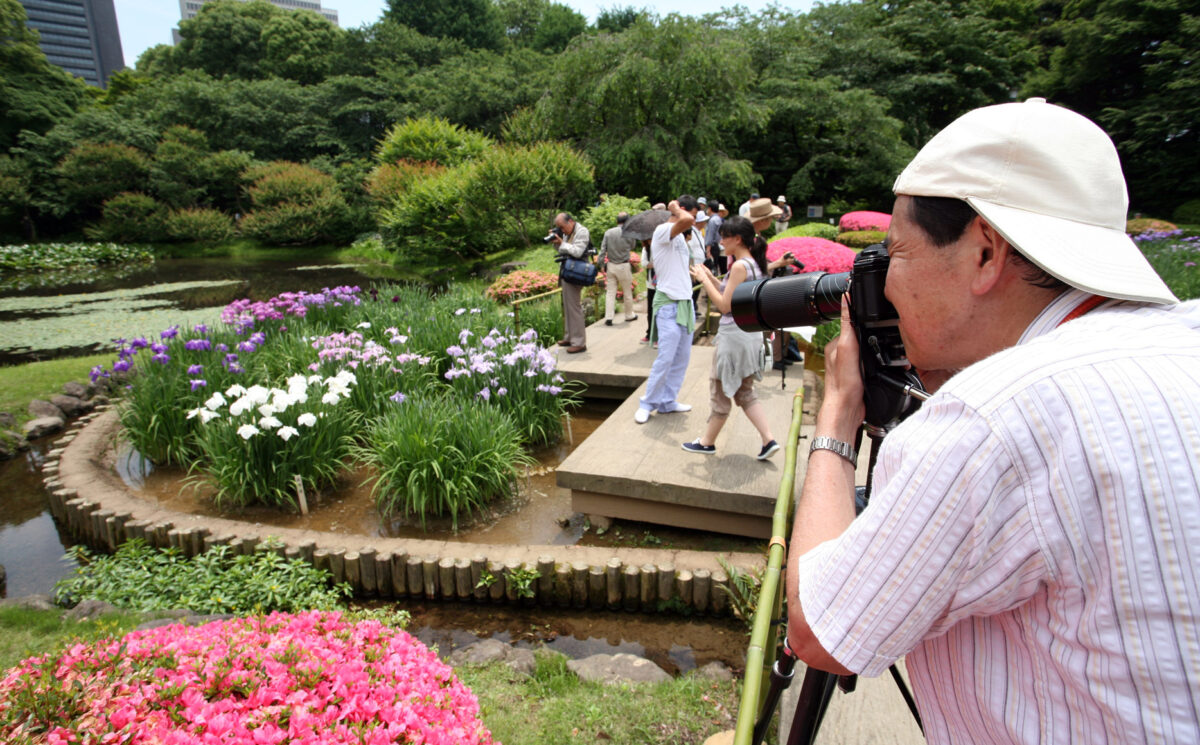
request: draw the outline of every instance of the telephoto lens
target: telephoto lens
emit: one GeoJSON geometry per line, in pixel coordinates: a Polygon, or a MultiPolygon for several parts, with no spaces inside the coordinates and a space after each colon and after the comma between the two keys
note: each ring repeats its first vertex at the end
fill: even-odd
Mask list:
{"type": "Polygon", "coordinates": [[[813,272],[804,274],[744,282],[735,289],[731,302],[731,314],[738,327],[746,331],[761,331],[802,326],[813,326],[840,317],[840,301],[849,285],[850,272],[837,273],[813,272]]]}

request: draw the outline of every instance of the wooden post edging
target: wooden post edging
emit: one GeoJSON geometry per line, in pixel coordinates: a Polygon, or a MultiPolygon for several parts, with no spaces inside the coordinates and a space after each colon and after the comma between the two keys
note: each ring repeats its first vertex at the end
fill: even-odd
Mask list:
{"type": "Polygon", "coordinates": [[[738,571],[753,572],[763,564],[760,555],[640,548],[636,549],[569,546],[484,545],[435,540],[375,538],[373,546],[359,543],[368,537],[280,528],[166,510],[130,491],[116,475],[101,464],[119,429],[115,410],[89,417],[80,429],[62,435],[46,457],[42,473],[51,515],[76,540],[103,551],[113,551],[127,541],[140,540],[159,549],[172,548],[189,557],[221,547],[235,557],[267,550],[287,559],[305,561],[329,573],[335,582],[347,582],[356,596],[394,600],[415,599],[619,610],[647,613],[689,611],[726,616],[731,610],[724,590],[730,579],[717,560],[718,555],[738,571]]]}

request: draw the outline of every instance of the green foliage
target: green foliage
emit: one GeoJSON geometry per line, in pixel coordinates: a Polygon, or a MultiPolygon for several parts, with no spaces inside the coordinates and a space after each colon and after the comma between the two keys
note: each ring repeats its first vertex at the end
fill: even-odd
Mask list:
{"type": "Polygon", "coordinates": [[[770,243],[781,238],[794,237],[819,237],[835,241],[839,232],[837,226],[822,222],[811,222],[789,227],[786,231],[774,235],[766,240],[770,243]]]}
{"type": "Polygon", "coordinates": [[[505,34],[499,14],[494,4],[488,0],[388,0],[384,16],[385,20],[407,26],[426,36],[461,40],[471,48],[499,49],[505,34]]]}
{"type": "Polygon", "coordinates": [[[167,209],[152,197],[141,193],[125,192],[111,198],[104,203],[101,220],[98,225],[86,231],[89,237],[98,240],[107,240],[121,242],[149,242],[162,239],[166,232],[167,209]]]}
{"type": "Polygon", "coordinates": [[[42,133],[69,116],[85,102],[87,85],[48,60],[38,45],[38,33],[26,25],[27,18],[24,8],[17,0],[0,0],[0,154],[15,145],[19,131],[26,130],[42,133]]]}
{"type": "Polygon", "coordinates": [[[144,184],[149,171],[149,159],[144,153],[130,146],[112,143],[85,142],[75,147],[62,161],[56,170],[64,196],[69,203],[84,211],[94,211],[107,200],[122,192],[134,191],[144,184]]]}
{"type": "Polygon", "coordinates": [[[587,20],[582,14],[568,6],[560,3],[550,3],[546,8],[532,37],[531,46],[540,51],[553,54],[563,51],[572,40],[587,30],[587,20]]]}
{"type": "Polygon", "coordinates": [[[726,573],[729,579],[728,583],[717,587],[730,598],[730,604],[735,616],[750,625],[756,612],[762,580],[763,569],[747,572],[738,569],[729,564],[723,557],[718,555],[717,560],[726,573]]]}
{"type": "Polygon", "coordinates": [[[218,210],[200,207],[171,210],[166,219],[166,233],[172,240],[193,242],[206,245],[213,245],[231,240],[235,234],[233,222],[230,216],[218,210]]]}
{"type": "Polygon", "coordinates": [[[1178,206],[1172,215],[1173,220],[1177,223],[1196,225],[1200,224],[1200,198],[1189,200],[1178,206]]]}
{"type": "Polygon", "coordinates": [[[366,446],[357,450],[359,459],[375,469],[373,492],[378,507],[384,515],[401,514],[407,517],[417,516],[423,527],[429,517],[449,515],[456,530],[460,519],[498,499],[515,494],[517,477],[522,467],[536,463],[521,448],[519,431],[509,416],[494,407],[471,399],[455,400],[445,397],[420,397],[403,402],[369,428],[366,446]]]}
{"type": "Polygon", "coordinates": [[[639,22],[646,19],[647,11],[638,9],[633,6],[619,7],[614,5],[610,8],[602,9],[597,16],[596,27],[600,32],[619,33],[639,22]]]}
{"type": "Polygon", "coordinates": [[[402,160],[435,163],[449,168],[480,158],[492,143],[486,136],[463,128],[443,119],[424,116],[417,118],[410,118],[396,124],[389,129],[379,145],[376,156],[379,163],[398,163],[402,160]]]}
{"type": "Polygon", "coordinates": [[[259,170],[256,179],[248,191],[253,209],[241,220],[241,228],[246,234],[273,245],[304,245],[324,242],[349,240],[353,230],[349,207],[339,190],[334,178],[309,166],[291,163],[276,163],[259,170]]]}
{"type": "Polygon", "coordinates": [[[128,610],[149,611],[185,608],[197,613],[267,613],[275,611],[292,612],[315,609],[325,610],[342,608],[351,591],[347,584],[332,585],[329,573],[299,559],[286,560],[268,546],[254,554],[234,556],[227,546],[216,546],[188,560],[174,549],[158,551],[139,539],[122,544],[113,555],[95,555],[82,546],[71,548],[70,555],[81,564],[76,573],[56,584],[55,594],[60,603],[70,605],[86,599],[100,600],[128,610]]]}
{"type": "Polygon", "coordinates": [[[840,334],[841,329],[840,320],[829,321],[818,326],[814,334],[811,344],[813,351],[817,354],[823,356],[826,345],[840,334]]]}
{"type": "Polygon", "coordinates": [[[837,242],[854,249],[859,250],[878,243],[882,242],[887,235],[886,231],[849,231],[840,233],[836,237],[837,242]]]}
{"type": "Polygon", "coordinates": [[[402,160],[395,163],[381,163],[372,170],[366,178],[365,190],[378,205],[385,206],[392,204],[413,184],[442,172],[446,169],[436,163],[402,160]]]}
{"type": "Polygon", "coordinates": [[[0,246],[0,269],[7,271],[27,272],[51,270],[85,266],[95,266],[111,264],[153,262],[153,254],[144,248],[110,243],[50,243],[0,246]]]}
{"type": "Polygon", "coordinates": [[[734,194],[747,192],[755,182],[751,163],[728,153],[729,130],[759,117],[750,102],[751,60],[743,45],[733,35],[718,33],[701,21],[670,16],[656,25],[640,22],[622,33],[581,37],[554,60],[555,95],[542,97],[534,110],[538,123],[552,138],[565,139],[579,147],[595,163],[597,181],[610,190],[629,194],[676,195],[687,192],[734,194]],[[707,93],[720,90],[720,104],[714,106],[707,93]]]}
{"type": "Polygon", "coordinates": [[[1194,237],[1186,238],[1178,235],[1139,242],[1139,246],[1151,265],[1179,300],[1189,300],[1200,298],[1200,270],[1197,265],[1200,264],[1200,240],[1194,237]]]}
{"type": "Polygon", "coordinates": [[[534,583],[541,576],[539,571],[535,568],[523,566],[506,570],[506,585],[513,588],[516,597],[528,599],[535,597],[536,592],[534,583]]]}
{"type": "Polygon", "coordinates": [[[646,197],[632,198],[614,194],[601,195],[600,204],[586,208],[579,214],[579,220],[589,231],[598,249],[604,232],[610,228],[616,226],[616,217],[621,212],[625,212],[632,216],[651,208],[651,203],[646,197]]]}

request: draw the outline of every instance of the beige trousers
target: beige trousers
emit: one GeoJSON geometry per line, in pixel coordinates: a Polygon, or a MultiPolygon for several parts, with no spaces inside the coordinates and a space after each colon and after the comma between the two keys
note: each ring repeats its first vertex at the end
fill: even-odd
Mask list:
{"type": "Polygon", "coordinates": [[[570,346],[586,346],[586,324],[581,302],[583,287],[560,279],[562,293],[564,324],[564,337],[568,342],[570,346]]]}
{"type": "Polygon", "coordinates": [[[606,273],[606,289],[605,320],[613,320],[616,308],[616,297],[619,283],[620,289],[623,294],[623,304],[625,321],[630,321],[635,319],[632,291],[632,270],[629,262],[618,264],[608,263],[606,273]]]}

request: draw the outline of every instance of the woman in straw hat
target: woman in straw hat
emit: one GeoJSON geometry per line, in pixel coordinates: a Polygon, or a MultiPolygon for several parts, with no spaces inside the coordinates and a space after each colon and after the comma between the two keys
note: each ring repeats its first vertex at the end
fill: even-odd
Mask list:
{"type": "Polygon", "coordinates": [[[756,234],[749,220],[736,215],[720,225],[721,246],[732,262],[728,275],[719,282],[708,267],[701,263],[691,266],[692,277],[702,285],[712,305],[722,312],[716,339],[716,353],[710,375],[711,410],[704,433],[693,441],[682,443],[682,448],[692,453],[715,454],[715,440],[725,423],[734,403],[741,407],[760,435],[763,446],[756,457],[763,461],[778,451],[779,446],[771,434],[765,411],[755,395],[754,382],[761,379],[762,334],[743,331],[734,323],[731,311],[732,294],[743,281],[765,278],[768,270],[765,241],[756,234]]]}

